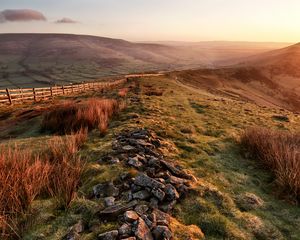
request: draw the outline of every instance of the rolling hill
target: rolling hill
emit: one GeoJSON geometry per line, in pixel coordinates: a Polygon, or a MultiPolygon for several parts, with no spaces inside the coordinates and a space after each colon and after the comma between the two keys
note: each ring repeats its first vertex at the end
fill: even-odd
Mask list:
{"type": "Polygon", "coordinates": [[[223,42],[181,43],[168,42],[156,43],[135,43],[117,39],[81,35],[59,34],[0,34],[0,88],[34,87],[85,81],[113,75],[120,75],[134,72],[193,69],[205,66],[211,68],[221,65],[225,65],[236,63],[238,59],[269,50],[278,48],[286,44],[275,44],[223,42]]]}
{"type": "Polygon", "coordinates": [[[246,58],[240,63],[236,65],[224,68],[214,69],[204,69],[176,72],[177,79],[192,86],[197,87],[204,88],[212,91],[243,98],[265,106],[280,107],[295,111],[300,111],[300,69],[299,65],[300,61],[300,43],[295,45],[246,58]]]}

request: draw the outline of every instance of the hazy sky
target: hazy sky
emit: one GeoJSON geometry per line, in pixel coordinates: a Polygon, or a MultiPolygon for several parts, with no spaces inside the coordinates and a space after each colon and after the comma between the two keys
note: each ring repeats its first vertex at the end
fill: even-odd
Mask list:
{"type": "Polygon", "coordinates": [[[270,41],[300,42],[300,0],[25,0],[0,0],[0,12],[9,9],[30,9],[38,11],[46,17],[48,21],[14,21],[6,20],[0,13],[0,32],[4,33],[11,32],[52,32],[86,34],[119,38],[130,40],[173,40],[192,41],[215,40],[270,41]],[[63,23],[73,19],[79,23],[63,23]],[[61,23],[55,23],[58,19],[61,23]]]}

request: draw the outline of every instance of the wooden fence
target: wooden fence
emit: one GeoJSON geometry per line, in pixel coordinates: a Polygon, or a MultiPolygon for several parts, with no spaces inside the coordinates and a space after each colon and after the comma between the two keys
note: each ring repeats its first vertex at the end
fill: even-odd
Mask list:
{"type": "Polygon", "coordinates": [[[68,85],[39,88],[30,88],[8,89],[0,90],[0,104],[8,104],[12,105],[14,103],[21,103],[27,101],[32,101],[36,102],[42,100],[51,99],[56,96],[63,95],[68,95],[88,91],[92,90],[96,90],[109,89],[126,82],[127,78],[124,79],[116,80],[112,82],[94,82],[78,84],[74,84],[68,85]]]}

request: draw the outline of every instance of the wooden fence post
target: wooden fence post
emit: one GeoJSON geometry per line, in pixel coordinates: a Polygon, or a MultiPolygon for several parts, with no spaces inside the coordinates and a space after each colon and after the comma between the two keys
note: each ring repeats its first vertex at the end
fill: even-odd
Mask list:
{"type": "Polygon", "coordinates": [[[36,102],[37,101],[36,96],[35,88],[33,88],[33,92],[34,102],[36,102]]]}
{"type": "Polygon", "coordinates": [[[50,87],[50,91],[51,99],[53,99],[53,90],[51,85],[50,87]]]}
{"type": "Polygon", "coordinates": [[[65,91],[64,86],[63,84],[62,87],[63,95],[65,95],[65,91]]]}
{"type": "Polygon", "coordinates": [[[24,89],[20,88],[21,98],[22,103],[23,102],[23,98],[24,98],[23,94],[23,90],[24,89]]]}
{"type": "Polygon", "coordinates": [[[12,99],[8,88],[6,88],[6,91],[7,95],[10,105],[12,105],[12,99]]]}
{"type": "Polygon", "coordinates": [[[71,89],[72,95],[74,92],[74,88],[72,83],[71,85],[71,89]]]}

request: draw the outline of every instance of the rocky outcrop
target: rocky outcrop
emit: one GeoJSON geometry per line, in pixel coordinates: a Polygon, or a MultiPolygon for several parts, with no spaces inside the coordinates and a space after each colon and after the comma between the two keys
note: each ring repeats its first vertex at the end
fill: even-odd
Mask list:
{"type": "Polygon", "coordinates": [[[93,196],[99,198],[103,198],[105,208],[99,212],[99,217],[101,221],[118,220],[119,224],[119,228],[114,231],[107,232],[99,235],[97,239],[128,239],[147,240],[172,239],[172,233],[170,229],[170,214],[176,203],[187,194],[190,189],[191,182],[196,178],[171,161],[166,159],[160,151],[161,141],[148,131],[144,129],[138,129],[136,130],[123,132],[117,136],[115,141],[111,144],[114,151],[100,160],[101,164],[105,163],[112,164],[123,164],[137,169],[138,173],[134,178],[129,174],[122,174],[115,183],[103,183],[96,185],[93,189],[93,196]]]}

